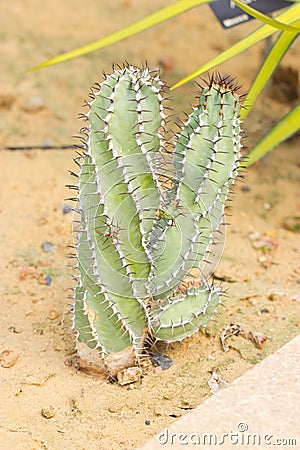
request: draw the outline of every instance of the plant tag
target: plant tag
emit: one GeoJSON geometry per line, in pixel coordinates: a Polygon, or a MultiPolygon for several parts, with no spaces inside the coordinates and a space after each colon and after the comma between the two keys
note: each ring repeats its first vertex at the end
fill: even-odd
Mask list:
{"type": "MultiPolygon", "coordinates": [[[[233,1],[229,0],[218,0],[209,5],[223,27],[224,28],[230,28],[253,19],[253,17],[248,14],[238,7],[233,1]]],[[[263,13],[267,14],[285,7],[291,6],[291,2],[283,0],[244,0],[243,3],[247,4],[252,7],[263,13]]]]}

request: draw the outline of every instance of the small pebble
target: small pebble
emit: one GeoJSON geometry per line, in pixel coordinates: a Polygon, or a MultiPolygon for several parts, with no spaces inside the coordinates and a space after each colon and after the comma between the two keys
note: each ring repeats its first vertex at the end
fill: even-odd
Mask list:
{"type": "Polygon", "coordinates": [[[268,202],[264,203],[263,208],[264,206],[264,209],[268,211],[269,210],[273,207],[268,203],[266,203],[268,202]]]}
{"type": "Polygon", "coordinates": [[[38,265],[39,266],[46,267],[51,265],[51,262],[49,260],[45,259],[39,259],[37,263],[38,265]]]}
{"type": "Polygon", "coordinates": [[[123,0],[122,5],[123,8],[128,8],[132,6],[131,3],[131,1],[129,0],[123,0]]]}
{"type": "Polygon", "coordinates": [[[53,141],[49,140],[51,139],[47,139],[43,141],[43,146],[46,147],[51,147],[53,145],[53,141]]]}
{"type": "Polygon", "coordinates": [[[111,413],[116,413],[118,412],[118,408],[115,406],[113,405],[108,407],[108,411],[111,413]]]}
{"type": "Polygon", "coordinates": [[[159,65],[164,71],[169,72],[173,70],[175,65],[174,60],[171,56],[164,56],[162,57],[161,57],[158,63],[159,63],[159,65]]]}
{"type": "Polygon", "coordinates": [[[49,408],[42,408],[41,410],[41,414],[44,418],[49,419],[54,417],[55,415],[55,411],[53,406],[51,405],[50,404],[49,408]]]}
{"type": "Polygon", "coordinates": [[[55,309],[51,309],[53,310],[50,310],[47,316],[48,319],[51,320],[56,320],[59,316],[60,315],[55,309]]]}
{"type": "Polygon", "coordinates": [[[285,295],[281,292],[274,292],[269,294],[268,299],[271,301],[280,301],[284,296],[285,295]]]}
{"type": "Polygon", "coordinates": [[[16,362],[18,360],[19,356],[15,351],[11,350],[4,350],[0,355],[0,365],[5,368],[9,368],[13,366],[16,362]]]}
{"type": "Polygon", "coordinates": [[[62,209],[63,214],[65,215],[71,213],[73,209],[71,205],[65,204],[62,209]]]}
{"type": "Polygon", "coordinates": [[[150,420],[145,420],[145,424],[148,425],[150,425],[151,421],[150,423],[150,420]]]}
{"type": "Polygon", "coordinates": [[[269,313],[269,309],[267,308],[262,308],[260,311],[260,313],[269,313]]]}
{"type": "Polygon", "coordinates": [[[48,275],[45,276],[45,281],[47,286],[50,286],[52,282],[52,278],[48,275]]]}
{"type": "Polygon", "coordinates": [[[13,90],[9,87],[7,90],[7,86],[2,86],[1,84],[0,89],[0,109],[8,110],[11,109],[12,106],[15,101],[16,97],[13,92],[13,90]]]}
{"type": "Polygon", "coordinates": [[[30,113],[37,112],[45,108],[45,104],[43,99],[42,98],[37,96],[38,97],[32,97],[27,100],[22,106],[22,109],[27,112],[30,113]]]}
{"type": "Polygon", "coordinates": [[[72,358],[68,358],[64,361],[64,365],[67,367],[71,367],[73,366],[73,362],[72,358]]]}
{"type": "Polygon", "coordinates": [[[162,370],[166,370],[175,362],[169,357],[159,352],[155,352],[151,360],[154,365],[157,366],[161,367],[162,370]]]}
{"type": "Polygon", "coordinates": [[[42,243],[42,247],[43,251],[48,252],[46,253],[51,253],[55,251],[56,248],[54,244],[50,242],[46,241],[42,243]]]}
{"type": "Polygon", "coordinates": [[[249,192],[251,189],[249,185],[245,184],[243,186],[242,184],[241,191],[244,192],[249,192]]]}

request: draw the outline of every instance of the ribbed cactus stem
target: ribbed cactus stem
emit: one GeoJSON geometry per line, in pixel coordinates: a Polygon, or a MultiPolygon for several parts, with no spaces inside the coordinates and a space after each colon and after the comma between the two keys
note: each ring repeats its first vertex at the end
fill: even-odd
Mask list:
{"type": "Polygon", "coordinates": [[[220,289],[213,286],[205,285],[198,288],[187,289],[185,294],[175,296],[160,303],[157,307],[153,308],[152,315],[152,331],[156,338],[167,342],[178,341],[190,336],[206,325],[214,314],[216,309],[220,302],[220,289]]]}
{"type": "Polygon", "coordinates": [[[221,299],[221,290],[202,278],[194,280],[191,287],[185,282],[193,270],[203,264],[216,232],[224,221],[224,205],[240,165],[240,141],[239,98],[232,86],[224,80],[214,78],[201,92],[198,103],[177,135],[172,154],[171,170],[169,170],[165,150],[164,126],[166,117],[164,103],[165,83],[160,80],[157,72],[126,65],[116,70],[93,89],[86,118],[88,126],[82,130],[83,152],[76,162],[79,166],[77,210],[79,214],[79,221],[74,220],[74,234],[77,259],[78,279],[75,294],[73,325],[78,339],[77,349],[82,361],[82,348],[100,357],[107,372],[115,376],[117,370],[130,365],[146,351],[145,344],[147,336],[168,342],[185,339],[210,321],[221,299]]]}
{"type": "Polygon", "coordinates": [[[176,226],[165,227],[164,237],[154,250],[163,257],[158,258],[151,276],[156,281],[157,289],[155,296],[161,298],[178,286],[188,271],[194,267],[199,267],[199,263],[204,259],[213,238],[213,234],[219,227],[223,220],[225,203],[230,188],[234,182],[239,167],[240,151],[240,128],[239,113],[240,109],[239,98],[232,88],[223,80],[216,81],[212,79],[209,86],[204,88],[199,98],[199,105],[195,107],[178,135],[173,155],[176,174],[173,190],[173,200],[168,206],[166,213],[173,216],[176,226]],[[166,261],[174,262],[174,267],[170,270],[165,270],[166,261]]]}

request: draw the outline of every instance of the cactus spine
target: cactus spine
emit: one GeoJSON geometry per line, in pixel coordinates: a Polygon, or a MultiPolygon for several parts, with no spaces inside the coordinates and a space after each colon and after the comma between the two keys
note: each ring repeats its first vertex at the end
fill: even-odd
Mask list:
{"type": "Polygon", "coordinates": [[[221,289],[212,285],[200,275],[190,283],[186,283],[187,278],[203,263],[213,241],[214,235],[224,221],[224,203],[237,175],[240,164],[240,141],[239,98],[232,86],[223,79],[211,79],[209,85],[202,89],[198,104],[193,110],[177,135],[172,151],[167,154],[164,129],[166,118],[164,102],[165,85],[156,72],[127,65],[116,70],[93,89],[86,119],[89,125],[82,130],[83,152],[76,161],[79,167],[77,209],[80,218],[74,221],[74,234],[78,273],[77,284],[74,290],[73,328],[76,332],[78,353],[83,346],[101,357],[103,368],[114,376],[113,361],[122,360],[117,370],[127,366],[138,360],[143,353],[147,336],[168,342],[181,340],[191,335],[209,322],[221,300],[221,289]]]}

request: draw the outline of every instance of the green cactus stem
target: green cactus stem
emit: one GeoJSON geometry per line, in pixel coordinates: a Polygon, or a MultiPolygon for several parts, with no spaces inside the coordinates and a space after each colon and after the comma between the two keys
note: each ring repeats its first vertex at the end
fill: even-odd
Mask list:
{"type": "Polygon", "coordinates": [[[173,200],[167,208],[176,210],[171,212],[177,224],[176,229],[172,225],[165,229],[164,239],[161,244],[165,249],[157,251],[166,258],[158,258],[152,276],[156,281],[159,298],[173,290],[191,268],[198,267],[205,256],[211,244],[214,232],[219,228],[224,216],[224,208],[228,193],[235,180],[240,164],[240,124],[239,117],[240,109],[239,98],[234,91],[234,87],[227,84],[225,80],[220,79],[217,81],[211,80],[210,85],[202,90],[199,100],[199,105],[194,108],[187,121],[177,135],[173,157],[176,173],[173,189],[173,200]],[[167,264],[169,270],[170,265],[175,257],[174,244],[179,241],[177,257],[172,271],[164,269],[167,264]],[[182,210],[178,211],[181,204],[182,210]]]}
{"type": "Polygon", "coordinates": [[[179,341],[193,334],[206,325],[211,319],[215,312],[216,308],[220,302],[220,289],[213,286],[203,285],[199,288],[191,288],[187,289],[186,293],[181,295],[177,295],[162,302],[156,307],[154,307],[151,313],[152,317],[152,331],[156,338],[166,342],[179,341]]]}
{"type": "Polygon", "coordinates": [[[147,351],[145,344],[147,337],[168,342],[181,340],[192,335],[211,320],[221,300],[222,291],[200,276],[190,285],[185,282],[203,263],[214,241],[214,236],[224,222],[225,202],[240,168],[240,106],[239,97],[230,83],[216,76],[201,91],[198,102],[176,136],[171,153],[172,162],[166,150],[171,145],[165,141],[166,108],[164,102],[166,87],[157,72],[126,65],[115,70],[93,89],[86,116],[87,126],[81,131],[82,151],[76,162],[79,167],[77,208],[79,219],[74,221],[74,236],[78,271],[77,284],[74,290],[73,325],[76,335],[76,346],[81,367],[89,366],[89,355],[98,357],[100,371],[105,371],[113,377],[118,371],[138,361],[147,351]]]}

